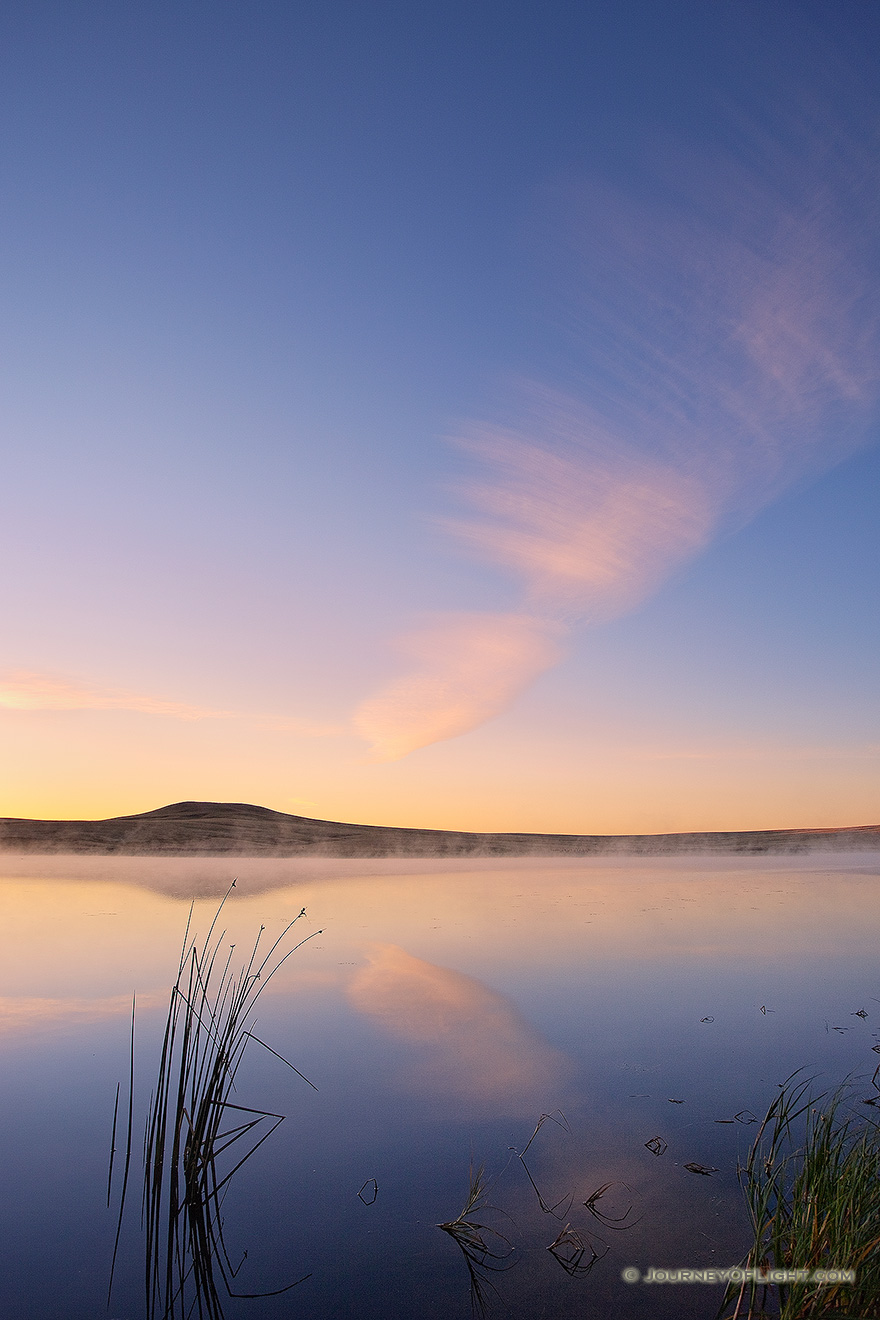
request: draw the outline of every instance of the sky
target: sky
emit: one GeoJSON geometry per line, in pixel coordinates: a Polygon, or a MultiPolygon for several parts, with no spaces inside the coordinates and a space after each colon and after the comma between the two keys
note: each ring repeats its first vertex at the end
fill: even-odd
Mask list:
{"type": "Polygon", "coordinates": [[[880,9],[864,0],[628,0],[334,4],[9,1],[0,17],[0,447],[0,815],[82,819],[134,813],[181,800],[243,801],[322,819],[454,829],[613,833],[860,825],[880,822],[880,609],[880,100],[875,75],[880,9]]]}

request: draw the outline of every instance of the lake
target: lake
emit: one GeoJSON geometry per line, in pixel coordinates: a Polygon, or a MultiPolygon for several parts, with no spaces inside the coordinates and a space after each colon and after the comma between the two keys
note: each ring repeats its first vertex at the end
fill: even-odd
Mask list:
{"type": "MultiPolygon", "coordinates": [[[[466,1237],[437,1229],[460,1215],[481,1165],[491,1208],[473,1216],[498,1257],[477,1281],[488,1315],[523,1317],[713,1317],[722,1299],[718,1285],[624,1283],[622,1270],[738,1265],[751,1243],[737,1170],[780,1083],[801,1067],[824,1089],[854,1073],[868,1096],[880,1044],[880,854],[855,853],[768,858],[534,859],[486,861],[177,859],[5,856],[0,861],[4,954],[0,976],[2,1260],[0,1311],[12,1320],[144,1317],[144,1249],[140,1223],[145,1119],[158,1072],[162,1034],[193,895],[192,930],[204,938],[231,879],[238,878],[215,930],[234,967],[263,925],[269,943],[305,908],[282,949],[310,935],[264,987],[232,1095],[239,1106],[285,1119],[224,1186],[223,1233],[236,1291],[252,1294],[296,1286],[271,1298],[222,1300],[228,1317],[356,1317],[362,1320],[469,1317],[472,1304],[466,1237]],[[137,997],[130,1172],[110,1308],[107,1293],[123,1174],[133,992],[137,997]],[[109,1209],[108,1170],[117,1083],[121,1089],[109,1209]]],[[[236,1150],[269,1130],[264,1119],[236,1150]]]]}

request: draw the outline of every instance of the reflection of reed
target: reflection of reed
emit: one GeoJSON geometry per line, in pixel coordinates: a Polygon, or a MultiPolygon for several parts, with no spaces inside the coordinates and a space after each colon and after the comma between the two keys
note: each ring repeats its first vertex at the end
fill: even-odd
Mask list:
{"type": "Polygon", "coordinates": [[[568,1122],[561,1110],[557,1110],[552,1114],[542,1113],[528,1142],[522,1151],[517,1153],[519,1158],[537,1198],[540,1209],[545,1213],[553,1216],[561,1221],[565,1219],[571,1207],[574,1197],[573,1193],[568,1194],[552,1205],[547,1203],[537,1185],[525,1160],[525,1156],[545,1122],[553,1122],[567,1133],[571,1132],[568,1122]],[[566,1209],[560,1214],[556,1213],[564,1203],[566,1209]]]}
{"type": "MultiPolygon", "coordinates": [[[[229,1098],[248,1043],[257,1039],[248,1028],[257,999],[272,976],[305,939],[281,955],[281,945],[303,910],[263,955],[260,950],[262,926],[246,964],[237,970],[233,965],[234,945],[221,955],[225,932],[214,933],[230,887],[200,948],[190,936],[191,909],[176,980],[171,993],[155,1089],[147,1119],[144,1149],[143,1222],[146,1234],[145,1286],[148,1320],[173,1320],[194,1314],[213,1320],[223,1320],[221,1289],[229,1296],[271,1296],[288,1291],[302,1279],[265,1294],[234,1293],[231,1284],[241,1265],[233,1267],[225,1245],[221,1209],[232,1178],[283,1120],[284,1116],[235,1104],[229,1098]]],[[[131,1152],[130,1117],[116,1243],[118,1250],[131,1152]]]]}
{"type": "Polygon", "coordinates": [[[483,1165],[475,1170],[471,1165],[468,1196],[460,1213],[454,1220],[437,1226],[454,1240],[464,1256],[470,1279],[471,1302],[474,1315],[485,1315],[487,1289],[495,1290],[487,1276],[489,1272],[499,1272],[510,1268],[516,1261],[510,1259],[515,1250],[509,1239],[488,1225],[473,1217],[494,1209],[486,1202],[485,1195],[487,1191],[483,1165]]]}

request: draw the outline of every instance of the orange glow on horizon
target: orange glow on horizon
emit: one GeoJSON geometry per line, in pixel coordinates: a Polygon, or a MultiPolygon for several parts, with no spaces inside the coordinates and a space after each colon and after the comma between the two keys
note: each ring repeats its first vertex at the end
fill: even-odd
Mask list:
{"type": "Polygon", "coordinates": [[[249,803],[295,815],[358,824],[484,832],[605,834],[846,827],[877,824],[880,752],[876,745],[804,746],[725,740],[695,742],[673,734],[649,744],[633,730],[622,730],[619,743],[589,729],[553,727],[537,719],[520,726],[505,718],[459,739],[433,745],[395,763],[367,764],[360,740],[310,739],[255,726],[232,728],[228,722],[168,720],[124,711],[0,712],[6,754],[0,769],[0,817],[95,820],[137,814],[184,800],[249,803]]]}

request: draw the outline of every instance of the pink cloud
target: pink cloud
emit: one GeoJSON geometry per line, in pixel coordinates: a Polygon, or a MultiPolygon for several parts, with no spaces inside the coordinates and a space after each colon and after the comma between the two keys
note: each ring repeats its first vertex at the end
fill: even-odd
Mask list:
{"type": "Polygon", "coordinates": [[[476,635],[504,637],[507,616],[482,615],[474,631],[441,623],[409,640],[417,668],[361,707],[357,728],[389,757],[465,732],[504,709],[532,678],[553,663],[547,641],[582,623],[598,623],[635,607],[720,532],[740,526],[796,482],[825,471],[873,439],[880,386],[880,309],[874,297],[880,189],[873,163],[861,156],[832,114],[802,113],[792,104],[786,132],[772,138],[744,123],[739,156],[687,157],[668,146],[655,154],[664,175],[644,178],[641,197],[595,181],[568,183],[547,192],[544,247],[558,267],[561,317],[577,362],[569,389],[518,384],[507,404],[507,422],[463,425],[455,442],[483,467],[456,491],[473,512],[441,519],[441,526],[477,558],[511,573],[523,589],[520,641],[497,666],[476,635]],[[540,661],[533,656],[534,638],[544,638],[540,661]]]}
{"type": "Polygon", "coordinates": [[[374,746],[377,760],[394,760],[421,746],[465,732],[503,711],[529,682],[559,661],[561,653],[557,639],[560,630],[551,623],[523,615],[457,614],[438,616],[399,642],[399,647],[415,664],[413,671],[394,682],[361,705],[354,718],[357,731],[374,746]]]}
{"type": "Polygon", "coordinates": [[[0,678],[0,706],[10,709],[26,711],[41,710],[125,710],[186,720],[229,717],[231,712],[158,699],[123,689],[100,687],[76,682],[29,670],[6,671],[0,678]]]}
{"type": "Polygon", "coordinates": [[[200,706],[166,700],[121,688],[99,686],[31,670],[13,670],[0,674],[0,708],[22,712],[53,711],[119,710],[186,721],[225,719],[242,719],[262,727],[305,737],[329,737],[346,736],[350,733],[345,725],[334,725],[296,717],[273,716],[200,706]]]}
{"type": "Polygon", "coordinates": [[[606,440],[601,446],[574,414],[560,422],[557,414],[555,431],[539,433],[532,441],[520,435],[485,428],[470,434],[463,444],[490,468],[492,480],[461,487],[464,498],[478,509],[483,517],[444,519],[443,526],[478,555],[512,571],[523,581],[530,607],[575,618],[606,619],[633,607],[678,564],[707,544],[713,521],[712,503],[699,480],[666,464],[623,451],[606,440]]]}

